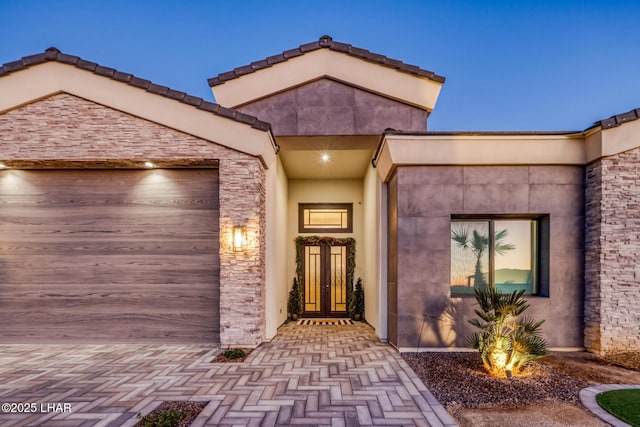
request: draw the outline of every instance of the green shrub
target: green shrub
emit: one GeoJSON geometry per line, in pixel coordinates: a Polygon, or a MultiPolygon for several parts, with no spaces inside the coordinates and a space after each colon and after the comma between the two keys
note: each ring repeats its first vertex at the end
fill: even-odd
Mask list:
{"type": "Polygon", "coordinates": [[[171,408],[159,413],[154,413],[143,416],[139,413],[137,416],[140,420],[137,426],[142,427],[173,427],[179,424],[187,415],[184,411],[171,408]]]}
{"type": "Polygon", "coordinates": [[[245,357],[246,355],[245,351],[243,349],[235,348],[233,349],[229,349],[224,352],[224,356],[228,359],[237,359],[245,357]]]}
{"type": "Polygon", "coordinates": [[[528,317],[520,317],[529,306],[524,296],[524,290],[515,291],[511,294],[504,294],[492,287],[481,289],[475,289],[475,296],[480,309],[474,310],[481,320],[471,319],[469,323],[481,330],[472,334],[468,338],[469,345],[478,350],[480,354],[485,367],[490,374],[500,377],[509,376],[520,371],[526,364],[547,354],[547,342],[541,337],[540,328],[544,321],[537,322],[528,317]]]}
{"type": "Polygon", "coordinates": [[[289,315],[300,315],[302,312],[302,290],[298,281],[295,277],[293,283],[289,296],[288,301],[287,308],[289,315]]]}
{"type": "Polygon", "coordinates": [[[364,295],[364,291],[361,278],[358,278],[355,287],[352,298],[352,309],[350,310],[353,315],[357,315],[358,314],[362,316],[364,315],[365,305],[364,295]]]}

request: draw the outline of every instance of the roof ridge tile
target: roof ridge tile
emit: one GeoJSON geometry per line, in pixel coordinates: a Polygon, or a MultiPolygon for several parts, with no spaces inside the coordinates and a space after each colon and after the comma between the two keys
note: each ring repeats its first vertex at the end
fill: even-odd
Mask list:
{"type": "Polygon", "coordinates": [[[400,72],[421,76],[441,83],[445,83],[445,78],[431,71],[423,69],[417,66],[403,63],[402,61],[389,58],[385,55],[374,53],[366,49],[355,47],[349,44],[334,41],[333,38],[327,35],[323,35],[316,41],[300,45],[296,48],[287,50],[279,54],[270,56],[263,60],[252,62],[250,65],[236,68],[229,72],[221,73],[207,80],[210,87],[222,84],[229,80],[258,71],[278,63],[286,61],[309,52],[324,48],[356,57],[394,69],[400,72]]]}
{"type": "Polygon", "coordinates": [[[283,52],[282,54],[284,58],[288,59],[303,55],[303,53],[300,49],[299,47],[297,48],[291,49],[283,52]]]}
{"type": "Polygon", "coordinates": [[[100,75],[108,77],[112,77],[115,75],[116,71],[115,69],[98,65],[97,66],[94,71],[94,73],[100,75]]]}
{"type": "Polygon", "coordinates": [[[169,90],[169,88],[165,86],[152,83],[151,83],[147,89],[148,92],[155,94],[166,96],[169,90]]]}
{"type": "Polygon", "coordinates": [[[181,101],[188,95],[184,92],[180,91],[169,88],[168,92],[166,94],[167,97],[177,100],[181,101]]]}
{"type": "Polygon", "coordinates": [[[300,46],[299,45],[299,50],[303,53],[316,50],[321,48],[320,42],[316,41],[315,42],[307,43],[300,46]]]}
{"type": "Polygon", "coordinates": [[[25,63],[24,65],[21,60],[17,60],[19,61],[14,61],[7,63],[3,64],[2,69],[8,72],[11,72],[19,70],[25,67],[25,63]]]}
{"type": "Polygon", "coordinates": [[[42,53],[38,53],[40,54],[36,54],[27,56],[21,58],[21,63],[26,66],[39,64],[45,61],[45,55],[42,53]]]}
{"type": "Polygon", "coordinates": [[[262,59],[264,60],[256,61],[252,62],[250,65],[253,70],[258,70],[262,68],[267,68],[271,66],[272,65],[268,63],[266,59],[262,59]]]}
{"type": "Polygon", "coordinates": [[[56,61],[73,65],[76,65],[80,58],[77,56],[65,54],[63,53],[58,51],[56,58],[56,61]]]}
{"type": "Polygon", "coordinates": [[[333,43],[333,39],[331,36],[327,35],[322,35],[324,36],[321,36],[318,42],[320,47],[330,47],[333,43]]]}
{"type": "Polygon", "coordinates": [[[81,59],[77,62],[76,66],[94,72],[98,66],[98,64],[93,62],[81,59]]]}
{"type": "Polygon", "coordinates": [[[113,76],[112,78],[119,81],[130,83],[130,82],[133,77],[133,75],[131,74],[118,71],[116,71],[113,76]]]}
{"type": "Polygon", "coordinates": [[[620,126],[624,123],[640,119],[640,107],[632,110],[622,113],[617,114],[605,119],[595,122],[592,127],[596,127],[599,126],[603,129],[608,129],[620,126]]]}

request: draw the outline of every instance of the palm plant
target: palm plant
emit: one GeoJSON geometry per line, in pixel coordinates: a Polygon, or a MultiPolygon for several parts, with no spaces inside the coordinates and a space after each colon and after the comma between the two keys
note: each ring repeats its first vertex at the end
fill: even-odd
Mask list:
{"type": "Polygon", "coordinates": [[[544,321],[537,322],[532,318],[524,316],[520,317],[529,307],[524,295],[525,290],[515,291],[511,294],[504,294],[491,287],[484,289],[474,289],[475,296],[480,309],[476,309],[475,313],[480,319],[472,319],[468,322],[481,331],[475,332],[468,337],[469,345],[478,350],[481,356],[485,369],[492,375],[501,377],[510,376],[515,372],[519,372],[527,363],[545,356],[548,351],[546,342],[541,336],[540,328],[544,321]]]}
{"type": "MultiPolygon", "coordinates": [[[[452,228],[451,233],[451,238],[457,245],[463,249],[470,249],[476,259],[474,278],[474,289],[488,289],[488,284],[484,274],[482,272],[481,260],[483,256],[489,248],[489,236],[481,234],[475,229],[473,229],[470,236],[469,227],[461,226],[462,227],[452,228]]],[[[502,242],[507,236],[508,232],[507,228],[495,233],[494,238],[494,250],[497,254],[502,255],[511,250],[515,249],[515,245],[502,242]]]]}

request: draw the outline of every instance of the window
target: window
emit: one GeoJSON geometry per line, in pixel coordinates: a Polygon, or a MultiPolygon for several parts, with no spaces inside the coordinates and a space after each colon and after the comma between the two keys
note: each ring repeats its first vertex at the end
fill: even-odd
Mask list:
{"type": "Polygon", "coordinates": [[[451,218],[451,294],[473,294],[475,288],[493,286],[500,291],[506,293],[524,289],[526,294],[537,294],[539,290],[538,266],[539,262],[539,236],[540,220],[533,218],[451,218]]]}
{"type": "Polygon", "coordinates": [[[316,233],[351,233],[353,229],[352,222],[352,204],[299,204],[299,233],[307,233],[311,232],[316,233]]]}

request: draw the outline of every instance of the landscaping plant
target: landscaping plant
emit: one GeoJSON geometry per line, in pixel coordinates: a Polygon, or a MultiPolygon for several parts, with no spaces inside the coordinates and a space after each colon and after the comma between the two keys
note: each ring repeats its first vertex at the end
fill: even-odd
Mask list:
{"type": "Polygon", "coordinates": [[[349,311],[356,320],[361,320],[364,316],[365,305],[364,296],[364,290],[362,284],[362,279],[358,277],[352,296],[349,300],[351,306],[349,311]]]}
{"type": "Polygon", "coordinates": [[[140,420],[137,425],[139,427],[173,427],[179,424],[188,415],[184,412],[176,409],[171,408],[159,413],[155,413],[143,416],[139,412],[137,416],[140,420]]]}
{"type": "Polygon", "coordinates": [[[527,363],[545,356],[548,352],[546,341],[541,337],[540,328],[544,321],[537,322],[533,319],[522,315],[530,306],[524,297],[524,290],[516,291],[510,294],[501,293],[493,287],[482,289],[474,289],[475,295],[479,308],[474,311],[480,319],[470,319],[470,323],[481,331],[472,333],[468,338],[469,345],[478,350],[481,356],[485,368],[491,375],[499,377],[509,377],[520,372],[527,363]]]}
{"type": "Polygon", "coordinates": [[[296,320],[298,315],[302,314],[302,290],[298,281],[297,278],[294,278],[292,287],[289,294],[289,297],[287,306],[287,310],[292,320],[296,320]]]}
{"type": "Polygon", "coordinates": [[[246,356],[246,354],[244,350],[239,348],[232,348],[234,349],[229,349],[224,352],[224,356],[228,359],[237,359],[242,358],[246,356]]]}

